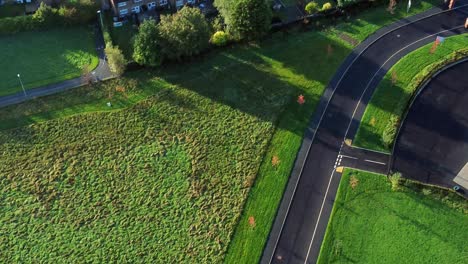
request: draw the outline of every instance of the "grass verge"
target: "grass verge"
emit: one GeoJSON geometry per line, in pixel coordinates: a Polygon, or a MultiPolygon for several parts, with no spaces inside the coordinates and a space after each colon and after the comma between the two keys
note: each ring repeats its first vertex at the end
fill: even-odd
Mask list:
{"type": "Polygon", "coordinates": [[[387,152],[391,150],[392,144],[395,138],[399,123],[405,112],[413,96],[421,84],[433,74],[444,66],[462,58],[468,56],[468,35],[464,34],[447,38],[432,54],[430,51],[433,44],[429,44],[407,55],[403,58],[391,68],[380,83],[373,95],[367,107],[356,135],[353,144],[360,147],[387,152]]]}
{"type": "Polygon", "coordinates": [[[356,170],[345,169],[342,177],[330,220],[320,254],[318,263],[340,263],[344,262],[363,263],[399,263],[403,260],[411,260],[411,263],[463,263],[468,256],[465,249],[465,240],[464,236],[468,231],[468,203],[461,197],[452,192],[436,188],[421,185],[408,181],[404,182],[398,191],[392,191],[391,184],[385,176],[356,170]]]}
{"type": "Polygon", "coordinates": [[[81,76],[84,66],[87,65],[92,69],[96,67],[99,61],[95,49],[94,40],[92,32],[89,28],[74,28],[70,29],[56,29],[47,31],[35,32],[24,32],[9,36],[0,37],[0,77],[2,81],[0,85],[0,96],[16,93],[21,91],[21,87],[17,75],[19,72],[26,89],[33,88],[81,76]]]}

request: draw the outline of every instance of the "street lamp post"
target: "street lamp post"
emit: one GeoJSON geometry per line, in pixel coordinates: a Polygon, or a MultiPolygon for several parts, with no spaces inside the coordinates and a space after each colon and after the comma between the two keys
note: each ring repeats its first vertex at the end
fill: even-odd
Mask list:
{"type": "Polygon", "coordinates": [[[26,98],[27,96],[27,95],[23,84],[19,73],[18,72],[17,76],[19,79],[23,92],[25,96],[26,98]]]}
{"type": "Polygon", "coordinates": [[[103,27],[103,23],[101,10],[98,10],[97,13],[99,14],[100,20],[101,30],[103,27]]]}

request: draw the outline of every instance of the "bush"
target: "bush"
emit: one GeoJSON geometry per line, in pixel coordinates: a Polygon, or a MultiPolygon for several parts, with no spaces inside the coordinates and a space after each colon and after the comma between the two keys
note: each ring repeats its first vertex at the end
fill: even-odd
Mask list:
{"type": "Polygon", "coordinates": [[[327,2],[328,3],[324,3],[322,7],[321,11],[324,11],[329,10],[333,7],[331,3],[327,2]]]}
{"type": "Polygon", "coordinates": [[[86,24],[95,20],[96,16],[97,5],[96,2],[89,0],[82,0],[72,3],[66,3],[58,9],[50,7],[42,2],[41,3],[37,11],[31,16],[27,16],[7,17],[0,20],[0,35],[12,34],[24,31],[40,30],[42,29],[63,27],[81,25],[86,24]]]}
{"type": "Polygon", "coordinates": [[[161,47],[164,58],[179,60],[183,57],[196,55],[209,46],[210,35],[210,28],[204,16],[198,8],[184,7],[174,15],[168,16],[162,16],[159,26],[159,30],[161,38],[161,47]]]}
{"type": "Polygon", "coordinates": [[[318,12],[319,10],[318,5],[317,3],[312,1],[313,2],[310,2],[306,5],[305,10],[308,14],[314,14],[318,12]]]}
{"type": "Polygon", "coordinates": [[[389,176],[389,180],[390,180],[392,186],[392,190],[395,191],[399,190],[401,182],[402,174],[398,172],[395,173],[389,176]]]}
{"type": "Polygon", "coordinates": [[[228,34],[223,31],[216,31],[211,38],[210,42],[214,45],[217,46],[223,46],[227,44],[228,40],[228,34]]]}
{"type": "Polygon", "coordinates": [[[398,116],[392,116],[388,122],[383,132],[382,137],[382,141],[386,147],[390,148],[393,143],[394,140],[398,129],[399,123],[400,121],[398,116]]]}

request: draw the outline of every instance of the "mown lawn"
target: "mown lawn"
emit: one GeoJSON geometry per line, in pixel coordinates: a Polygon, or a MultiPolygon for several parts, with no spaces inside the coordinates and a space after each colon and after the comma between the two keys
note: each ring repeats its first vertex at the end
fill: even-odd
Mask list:
{"type": "MultiPolygon", "coordinates": [[[[234,47],[212,53],[189,64],[166,65],[159,70],[128,73],[123,79],[110,81],[100,86],[82,88],[18,105],[0,109],[0,149],[0,175],[4,176],[0,184],[7,205],[0,214],[2,232],[16,234],[6,241],[1,241],[3,259],[40,260],[59,260],[66,255],[69,262],[80,259],[103,261],[143,259],[152,262],[177,263],[215,263],[224,261],[230,263],[255,263],[260,257],[306,126],[325,87],[338,66],[350,51],[350,45],[343,42],[333,29],[320,32],[278,33],[261,43],[234,47]],[[296,101],[299,94],[305,95],[306,104],[298,105],[296,101]],[[277,156],[279,163],[273,167],[272,156],[277,156]],[[13,222],[11,214],[17,214],[19,221],[13,222]],[[253,225],[247,221],[251,216],[255,220],[253,225]],[[35,213],[33,218],[28,218],[31,212],[35,213]]],[[[389,21],[381,20],[382,26],[389,21]]]]}
{"type": "Polygon", "coordinates": [[[420,80],[435,69],[442,67],[445,61],[450,61],[456,51],[468,48],[468,35],[464,34],[447,38],[433,53],[429,53],[433,44],[429,44],[409,54],[402,59],[390,69],[375,91],[372,98],[369,103],[363,116],[360,126],[353,142],[357,146],[382,151],[390,152],[391,146],[384,143],[382,136],[386,128],[391,125],[390,122],[392,116],[401,119],[403,116],[413,95],[416,91],[420,80]]]}
{"type": "Polygon", "coordinates": [[[435,188],[418,186],[410,181],[403,185],[399,191],[391,191],[391,184],[384,175],[374,174],[350,169],[346,169],[342,177],[335,203],[322,247],[318,263],[442,263],[466,263],[468,256],[466,249],[466,235],[468,231],[468,203],[462,198],[452,193],[435,188]]]}
{"type": "Polygon", "coordinates": [[[70,29],[57,29],[39,32],[26,32],[20,33],[10,36],[4,36],[0,37],[0,77],[2,81],[0,84],[0,96],[22,91],[17,75],[19,72],[26,89],[32,88],[73,78],[78,77],[82,74],[84,65],[89,65],[93,69],[98,65],[98,59],[96,54],[92,30],[88,28],[74,28],[70,29]]]}

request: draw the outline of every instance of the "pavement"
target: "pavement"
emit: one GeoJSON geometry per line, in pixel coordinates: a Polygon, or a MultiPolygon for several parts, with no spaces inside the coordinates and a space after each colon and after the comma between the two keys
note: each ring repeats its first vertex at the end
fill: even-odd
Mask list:
{"type": "Polygon", "coordinates": [[[431,79],[420,91],[413,103],[404,121],[395,145],[393,166],[393,170],[401,172],[404,177],[423,182],[451,188],[456,185],[461,186],[467,195],[468,187],[468,109],[468,60],[445,70],[431,79]]]}
{"type": "MultiPolygon", "coordinates": [[[[26,90],[26,97],[22,91],[14,94],[0,97],[0,107],[4,107],[20,103],[39,97],[41,97],[57,93],[81,86],[87,84],[87,80],[81,77],[68,80],[59,83],[55,83],[31,89],[26,90]]],[[[110,71],[109,67],[105,59],[105,55],[104,50],[105,46],[102,33],[100,29],[96,24],[95,29],[95,43],[96,49],[99,59],[99,63],[97,67],[91,71],[92,77],[92,81],[96,82],[112,78],[114,77],[110,71]]]]}
{"type": "Polygon", "coordinates": [[[378,31],[356,47],[343,63],[329,84],[324,93],[306,132],[287,186],[260,263],[316,263],[341,176],[340,167],[351,162],[344,155],[358,158],[357,166],[370,166],[374,169],[377,164],[371,166],[367,160],[377,161],[388,170],[388,156],[376,154],[375,160],[353,150],[353,155],[347,155],[349,149],[345,143],[354,138],[361,118],[374,90],[389,68],[405,55],[426,44],[433,42],[437,35],[445,37],[466,32],[463,26],[468,8],[468,0],[458,1],[454,10],[446,11],[436,8],[412,17],[397,22],[378,31]]]}

